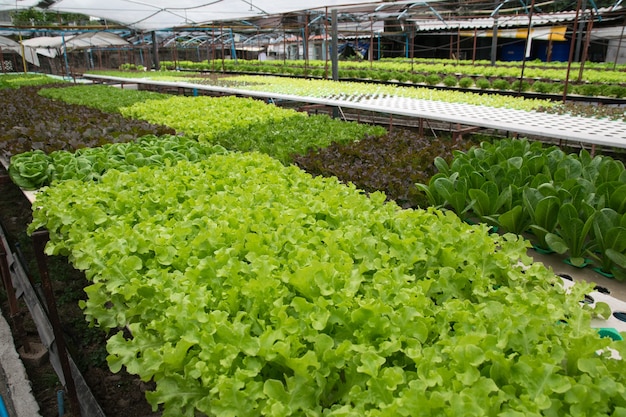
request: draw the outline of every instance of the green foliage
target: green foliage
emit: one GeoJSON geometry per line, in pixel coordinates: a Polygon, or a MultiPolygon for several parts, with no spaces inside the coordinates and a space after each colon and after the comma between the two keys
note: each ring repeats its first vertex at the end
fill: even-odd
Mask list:
{"type": "Polygon", "coordinates": [[[491,88],[498,90],[504,90],[502,91],[510,90],[512,87],[510,83],[505,79],[504,79],[498,78],[500,79],[495,79],[491,84],[491,88]]]}
{"type": "Polygon", "coordinates": [[[426,79],[426,77],[422,74],[411,74],[410,79],[411,82],[416,84],[425,83],[426,79]]]}
{"type": "Polygon", "coordinates": [[[442,82],[442,78],[437,74],[430,74],[426,76],[425,80],[428,85],[436,85],[441,83],[442,82]]]}
{"type": "Polygon", "coordinates": [[[517,80],[511,83],[511,90],[516,91],[520,91],[525,92],[530,90],[531,89],[531,85],[528,81],[524,80],[520,81],[521,80],[517,80]]]}
{"type": "MultiPolygon", "coordinates": [[[[444,59],[411,59],[397,58],[395,59],[384,59],[372,62],[344,61],[342,67],[349,71],[369,70],[370,74],[367,78],[383,81],[394,79],[404,82],[409,72],[425,78],[428,74],[438,73],[441,78],[452,76],[466,78],[479,77],[490,78],[501,83],[498,79],[511,79],[519,77],[522,62],[498,62],[495,66],[489,61],[463,61],[444,59]]],[[[620,86],[623,82],[623,64],[614,69],[611,63],[589,63],[585,65],[584,77],[587,84],[594,85],[600,95],[623,98],[626,94],[626,87],[620,86]]],[[[533,91],[545,93],[562,93],[563,83],[567,74],[567,65],[559,62],[548,63],[537,61],[525,63],[525,76],[540,83],[533,91]]],[[[255,66],[258,72],[277,74],[304,76],[318,74],[317,70],[323,70],[328,63],[321,60],[309,60],[305,70],[303,60],[298,61],[266,61],[261,63],[257,61],[247,61],[255,66]]],[[[200,63],[190,62],[177,62],[178,67],[186,69],[221,71],[223,62],[218,61],[200,63]]],[[[232,61],[224,61],[226,71],[244,71],[243,60],[237,60],[236,64],[232,61]]],[[[175,69],[175,63],[166,61],[161,63],[165,68],[175,69]]],[[[527,91],[530,83],[524,83],[522,91],[527,91]]],[[[491,88],[481,81],[481,89],[491,88]]],[[[352,72],[348,77],[354,77],[356,72],[352,72]]],[[[570,84],[570,92],[574,91],[574,87],[570,84]]],[[[415,83],[411,75],[407,78],[415,83]]],[[[518,83],[513,90],[519,90],[518,83]]],[[[498,86],[493,89],[503,89],[498,86]]],[[[424,82],[424,79],[416,82],[424,82]]]]}
{"type": "Polygon", "coordinates": [[[0,89],[10,88],[14,89],[26,86],[35,86],[59,83],[63,83],[66,81],[59,80],[43,74],[0,74],[0,89]]]}
{"type": "MultiPolygon", "coordinates": [[[[219,79],[190,76],[186,73],[174,73],[167,72],[162,76],[158,73],[148,73],[141,76],[157,80],[169,81],[173,82],[182,81],[199,84],[207,84],[256,91],[272,92],[293,95],[304,95],[308,97],[333,97],[337,95],[344,97],[383,94],[411,98],[465,103],[497,107],[512,108],[522,110],[536,110],[541,108],[545,111],[556,106],[553,101],[545,100],[531,100],[518,97],[509,97],[497,95],[487,95],[474,93],[400,86],[396,84],[386,85],[358,82],[354,82],[306,79],[282,77],[242,75],[219,79]]],[[[107,71],[104,75],[132,78],[136,73],[107,71]]]]}
{"type": "Polygon", "coordinates": [[[258,100],[232,97],[172,97],[166,100],[154,100],[137,103],[120,111],[127,116],[155,122],[165,123],[188,136],[196,138],[200,141],[220,145],[230,150],[249,151],[259,151],[270,155],[288,164],[293,154],[304,154],[309,150],[327,146],[332,142],[344,143],[361,139],[368,135],[381,135],[385,133],[385,128],[332,119],[325,115],[311,115],[266,104],[258,100]]]}
{"type": "Polygon", "coordinates": [[[92,107],[96,108],[103,111],[114,113],[120,113],[123,108],[149,100],[163,100],[172,97],[170,95],[153,92],[114,88],[104,85],[80,85],[76,86],[61,88],[43,88],[38,93],[43,97],[55,100],[60,100],[67,103],[92,107]]]}
{"type": "Polygon", "coordinates": [[[553,92],[554,90],[551,83],[539,81],[534,81],[531,86],[531,89],[536,92],[546,94],[553,92]]]}
{"type": "Polygon", "coordinates": [[[457,77],[452,75],[447,75],[449,76],[444,77],[442,82],[443,82],[444,85],[450,87],[454,87],[456,86],[458,82],[457,77]]]}
{"type": "Polygon", "coordinates": [[[82,14],[72,13],[67,13],[51,12],[32,7],[32,8],[16,10],[11,12],[11,18],[14,25],[35,26],[63,25],[74,24],[78,23],[82,25],[87,25],[91,24],[88,16],[82,14]]]}
{"type": "Polygon", "coordinates": [[[486,226],[467,226],[454,215],[434,210],[401,210],[378,193],[368,196],[333,179],[315,178],[263,155],[233,153],[157,169],[145,166],[132,173],[109,171],[100,182],[65,181],[41,191],[30,230],[45,226],[50,232],[48,254],[65,254],[91,281],[83,308],[89,321],[113,332],[107,344],[111,370],[125,369],[157,384],[146,396],[155,408],[162,404],[165,416],[281,416],[294,415],[325,416],[558,415],[608,415],[625,404],[626,362],[609,358],[608,345],[626,355],[626,344],[601,337],[590,326],[593,311],[581,308],[578,302],[592,286],[578,284],[567,292],[553,274],[540,264],[529,264],[525,242],[512,235],[488,235],[486,226]]]}
{"type": "Polygon", "coordinates": [[[596,213],[593,222],[593,227],[592,231],[596,245],[596,249],[602,256],[595,255],[601,262],[601,271],[608,273],[619,273],[618,268],[626,269],[626,214],[621,215],[611,208],[603,208],[596,213]]]}
{"type": "Polygon", "coordinates": [[[13,182],[20,187],[26,190],[33,190],[45,185],[49,184],[49,180],[52,174],[52,168],[50,164],[50,159],[41,149],[24,153],[19,157],[13,157],[8,172],[13,182]]]}
{"type": "Polygon", "coordinates": [[[123,71],[146,71],[146,67],[140,64],[125,63],[120,65],[119,69],[123,71]]]}
{"type": "Polygon", "coordinates": [[[477,87],[484,90],[484,89],[488,89],[491,88],[491,83],[488,79],[484,78],[478,78],[475,82],[476,87],[477,87]]]}
{"type": "Polygon", "coordinates": [[[626,97],[626,87],[619,85],[611,85],[606,87],[604,91],[606,96],[618,98],[622,98],[626,97]]]}
{"type": "Polygon", "coordinates": [[[215,145],[202,144],[197,141],[178,136],[145,136],[136,141],[123,143],[107,144],[101,147],[79,149],[74,153],[67,151],[56,151],[48,155],[41,151],[27,152],[13,156],[10,161],[9,174],[14,183],[27,190],[33,190],[52,183],[53,181],[75,179],[85,181],[98,181],[106,171],[113,169],[121,171],[134,171],[143,166],[171,166],[183,160],[196,161],[214,153],[225,152],[225,148],[215,145]]]}
{"type": "Polygon", "coordinates": [[[460,78],[458,83],[460,88],[468,88],[473,86],[474,84],[474,80],[470,77],[463,77],[461,78],[460,78]]]}
{"type": "Polygon", "coordinates": [[[600,155],[593,157],[584,150],[577,154],[567,154],[554,146],[545,148],[538,142],[533,143],[526,140],[503,140],[492,143],[484,143],[465,152],[455,152],[451,164],[436,160],[440,173],[432,177],[428,185],[417,184],[418,189],[425,193],[432,205],[450,208],[460,215],[474,217],[517,234],[531,232],[533,242],[538,249],[567,253],[575,265],[582,266],[587,255],[599,259],[604,268],[617,272],[623,277],[621,266],[626,258],[626,248],[616,241],[622,237],[620,220],[613,217],[626,215],[626,171],[622,162],[600,155]],[[606,210],[612,210],[613,215],[606,214],[606,210]]]}
{"type": "Polygon", "coordinates": [[[561,202],[559,198],[553,195],[544,196],[539,190],[532,188],[525,188],[523,191],[523,200],[525,208],[529,212],[531,224],[529,226],[536,239],[536,245],[541,249],[546,250],[550,250],[549,246],[545,239],[547,233],[553,233],[557,226],[558,220],[558,214],[561,202]]]}
{"type": "Polygon", "coordinates": [[[584,257],[588,250],[594,246],[596,242],[589,242],[587,238],[593,224],[594,215],[588,216],[578,211],[574,204],[568,202],[561,205],[558,214],[558,222],[559,226],[558,235],[554,233],[548,233],[545,238],[550,248],[561,254],[568,253],[570,258],[571,263],[575,266],[582,266],[585,262],[584,257]]]}

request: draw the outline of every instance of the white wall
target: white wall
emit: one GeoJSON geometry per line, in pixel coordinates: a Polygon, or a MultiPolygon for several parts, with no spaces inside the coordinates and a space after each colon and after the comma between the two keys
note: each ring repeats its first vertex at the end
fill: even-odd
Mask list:
{"type": "Polygon", "coordinates": [[[615,62],[617,53],[617,63],[620,64],[626,63],[626,37],[621,39],[621,44],[619,39],[610,39],[605,60],[607,62],[615,62]]]}

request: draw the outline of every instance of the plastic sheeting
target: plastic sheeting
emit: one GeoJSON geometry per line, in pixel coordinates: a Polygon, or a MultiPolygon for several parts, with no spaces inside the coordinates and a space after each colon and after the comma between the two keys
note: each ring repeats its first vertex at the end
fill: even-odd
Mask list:
{"type": "Polygon", "coordinates": [[[61,12],[79,13],[119,23],[132,28],[145,31],[195,25],[221,21],[237,20],[304,10],[318,9],[322,11],[326,8],[369,3],[379,3],[380,0],[207,0],[179,0],[175,1],[167,0],[154,0],[150,2],[127,0],[60,0],[48,9],[61,12]]]}
{"type": "Polygon", "coordinates": [[[22,50],[22,48],[20,44],[8,38],[0,36],[0,47],[3,51],[7,52],[8,51],[16,53],[25,58],[29,62],[35,65],[39,66],[39,61],[34,50],[30,48],[26,47],[22,50]]]}
{"type": "MultiPolygon", "coordinates": [[[[107,32],[89,32],[78,35],[74,35],[49,37],[39,37],[21,41],[27,50],[36,51],[35,55],[37,54],[53,58],[61,54],[64,43],[67,50],[84,49],[94,47],[119,46],[129,45],[129,43],[117,35],[107,32]]],[[[34,64],[38,66],[38,61],[34,64]]]]}
{"type": "Polygon", "coordinates": [[[4,49],[13,50],[17,51],[20,47],[19,43],[16,42],[8,38],[1,36],[0,37],[0,47],[4,49]]]}

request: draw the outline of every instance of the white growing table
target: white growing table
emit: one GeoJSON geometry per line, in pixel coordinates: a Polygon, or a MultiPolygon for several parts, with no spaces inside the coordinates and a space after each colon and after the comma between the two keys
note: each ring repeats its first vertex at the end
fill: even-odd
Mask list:
{"type": "Polygon", "coordinates": [[[621,148],[626,148],[626,123],[619,121],[510,109],[467,104],[417,99],[385,95],[377,96],[357,95],[333,96],[324,98],[276,93],[271,92],[180,82],[168,82],[153,80],[146,78],[129,78],[84,74],[85,78],[98,82],[114,82],[122,84],[137,84],[173,87],[195,90],[204,90],[219,93],[255,97],[270,100],[282,100],[324,105],[333,107],[367,111],[454,123],[471,126],[501,130],[520,134],[587,144],[621,148]]]}

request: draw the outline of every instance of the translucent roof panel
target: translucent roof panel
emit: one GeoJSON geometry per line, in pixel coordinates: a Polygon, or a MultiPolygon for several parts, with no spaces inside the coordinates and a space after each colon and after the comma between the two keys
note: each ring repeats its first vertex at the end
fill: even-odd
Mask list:
{"type": "Polygon", "coordinates": [[[193,25],[215,22],[250,18],[305,10],[330,8],[349,5],[372,3],[379,3],[380,0],[229,0],[206,0],[202,1],[186,0],[153,0],[149,1],[121,0],[59,0],[48,9],[63,12],[78,13],[114,21],[138,30],[154,30],[193,25]]]}

